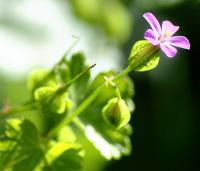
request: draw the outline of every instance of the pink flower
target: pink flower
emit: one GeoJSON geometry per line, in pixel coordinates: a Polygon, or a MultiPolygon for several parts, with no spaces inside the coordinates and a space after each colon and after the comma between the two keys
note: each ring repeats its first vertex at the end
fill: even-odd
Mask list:
{"type": "Polygon", "coordinates": [[[151,13],[148,12],[143,15],[143,16],[151,26],[151,29],[148,29],[144,34],[144,38],[148,40],[149,42],[155,46],[159,45],[161,49],[167,56],[171,58],[175,56],[177,52],[177,50],[175,47],[183,48],[186,49],[190,49],[190,44],[188,39],[184,36],[172,36],[178,31],[179,27],[180,26],[174,26],[170,21],[166,21],[168,20],[162,22],[162,28],[155,16],[151,13]]]}

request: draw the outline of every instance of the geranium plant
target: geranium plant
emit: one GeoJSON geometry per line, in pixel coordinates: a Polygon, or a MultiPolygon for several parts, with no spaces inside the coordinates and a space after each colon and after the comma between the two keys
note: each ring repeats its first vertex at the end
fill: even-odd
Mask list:
{"type": "Polygon", "coordinates": [[[130,137],[132,129],[129,123],[134,108],[132,98],[134,94],[133,83],[128,74],[133,71],[146,71],[155,68],[159,61],[159,52],[160,48],[168,57],[174,57],[177,51],[173,46],[189,49],[190,45],[186,37],[173,35],[179,28],[168,21],[162,22],[162,28],[152,13],[145,13],[144,17],[152,27],[146,31],[144,35],[145,40],[141,40],[135,43],[131,51],[128,65],[122,72],[118,73],[114,71],[107,71],[99,73],[94,79],[90,78],[90,73],[96,64],[90,65],[85,64],[85,56],[79,52],[69,56],[68,52],[63,56],[59,62],[49,70],[43,69],[34,70],[30,75],[28,79],[28,86],[30,94],[30,98],[27,102],[16,107],[4,107],[0,113],[0,170],[27,171],[55,171],[59,170],[76,171],[81,170],[85,152],[83,147],[78,138],[77,129],[99,150],[102,156],[109,160],[114,159],[119,159],[124,155],[129,155],[131,152],[131,144],[130,137]],[[43,121],[46,126],[44,130],[39,130],[36,123],[28,119],[24,113],[30,111],[38,112],[42,115],[43,121]],[[19,115],[23,113],[23,117],[19,115]]]}

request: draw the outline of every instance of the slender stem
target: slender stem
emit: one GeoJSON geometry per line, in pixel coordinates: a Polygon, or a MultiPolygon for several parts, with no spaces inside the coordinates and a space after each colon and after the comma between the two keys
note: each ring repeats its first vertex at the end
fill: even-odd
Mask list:
{"type": "Polygon", "coordinates": [[[77,75],[65,85],[60,88],[59,91],[61,93],[62,93],[67,90],[68,87],[72,85],[70,84],[72,84],[81,77],[87,72],[91,69],[97,65],[95,64],[94,64],[90,66],[77,75]]]}
{"type": "Polygon", "coordinates": [[[133,71],[132,70],[128,65],[128,67],[124,69],[121,73],[117,74],[114,78],[114,79],[112,80],[117,82],[119,80],[121,80],[119,79],[129,74],[129,72],[133,71]]]}
{"type": "Polygon", "coordinates": [[[121,95],[118,87],[116,85],[115,88],[115,93],[119,101],[121,99],[121,95]]]}
{"type": "Polygon", "coordinates": [[[80,130],[84,131],[85,129],[85,125],[81,122],[79,118],[75,117],[77,118],[74,118],[73,122],[80,130]]]}
{"type": "Polygon", "coordinates": [[[102,89],[105,85],[104,84],[98,88],[86,99],[84,101],[73,113],[69,114],[69,115],[64,122],[65,124],[69,124],[72,120],[86,109],[93,101],[100,93],[102,89]]]}
{"type": "Polygon", "coordinates": [[[18,106],[14,107],[11,109],[9,109],[5,111],[1,110],[3,111],[0,111],[0,116],[7,116],[13,114],[21,113],[26,111],[34,109],[36,104],[32,103],[30,104],[26,104],[25,102],[25,104],[18,106]]]}

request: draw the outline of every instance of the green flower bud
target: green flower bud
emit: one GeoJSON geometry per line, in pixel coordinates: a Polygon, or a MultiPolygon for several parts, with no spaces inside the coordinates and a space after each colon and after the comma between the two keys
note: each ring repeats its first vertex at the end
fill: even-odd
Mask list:
{"type": "Polygon", "coordinates": [[[41,101],[41,102],[46,100],[52,96],[53,96],[53,95],[56,91],[57,89],[54,87],[44,86],[42,87],[41,87],[35,90],[34,95],[35,100],[40,101],[41,101]]]}
{"type": "Polygon", "coordinates": [[[115,126],[113,127],[119,128],[124,127],[130,120],[130,116],[131,118],[130,112],[124,100],[122,99],[116,98],[112,98],[112,99],[108,101],[108,102],[105,106],[102,111],[104,120],[110,125],[115,126]]]}
{"type": "Polygon", "coordinates": [[[64,93],[63,95],[56,97],[53,101],[50,107],[50,110],[52,110],[52,112],[56,112],[56,113],[60,114],[64,113],[66,109],[66,104],[64,96],[65,97],[64,93]]]}
{"type": "Polygon", "coordinates": [[[65,98],[67,94],[68,93],[58,94],[55,98],[54,96],[57,90],[58,89],[54,87],[50,87],[44,86],[46,87],[41,87],[35,90],[34,95],[35,100],[39,101],[43,108],[46,108],[46,110],[54,113],[61,114],[65,112],[67,103],[66,104],[65,98]],[[53,101],[52,99],[53,97],[53,101]]]}
{"type": "Polygon", "coordinates": [[[136,42],[133,47],[130,54],[129,59],[129,68],[136,71],[145,71],[150,70],[154,68],[158,65],[159,61],[159,48],[158,46],[154,46],[149,42],[145,40],[141,40],[141,41],[136,42]]]}
{"type": "Polygon", "coordinates": [[[30,92],[34,92],[34,91],[41,83],[45,77],[47,75],[48,71],[44,69],[37,69],[33,71],[32,71],[30,75],[29,74],[28,83],[28,88],[30,92]]]}

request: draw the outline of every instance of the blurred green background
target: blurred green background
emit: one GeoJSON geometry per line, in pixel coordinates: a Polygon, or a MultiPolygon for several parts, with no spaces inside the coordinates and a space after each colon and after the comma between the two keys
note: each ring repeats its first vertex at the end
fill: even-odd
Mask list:
{"type": "Polygon", "coordinates": [[[111,170],[144,171],[148,170],[159,171],[178,171],[176,170],[189,171],[198,170],[200,159],[199,155],[200,151],[200,140],[199,136],[200,126],[199,122],[200,118],[200,83],[198,58],[199,58],[198,48],[200,24],[200,0],[78,0],[60,0],[56,1],[50,0],[0,0],[0,94],[1,106],[6,101],[13,105],[25,101],[28,95],[28,91],[26,91],[26,77],[31,69],[37,67],[48,67],[53,65],[61,56],[70,45],[73,40],[72,36],[76,36],[80,38],[80,42],[74,50],[83,50],[87,56],[89,63],[96,62],[97,66],[93,73],[112,68],[118,71],[126,65],[128,56],[131,48],[134,42],[143,38],[144,31],[150,27],[143,18],[143,13],[148,11],[153,13],[158,17],[160,21],[167,19],[180,26],[179,35],[185,35],[190,41],[192,50],[188,51],[181,50],[174,59],[168,59],[162,53],[160,63],[157,68],[151,71],[143,73],[139,73],[135,72],[130,75],[134,81],[136,94],[134,98],[136,109],[132,116],[131,123],[134,129],[134,133],[132,136],[132,144],[133,148],[131,156],[125,157],[118,161],[105,162],[96,150],[96,153],[90,143],[82,141],[88,149],[87,158],[85,164],[85,171],[111,170]]]}

